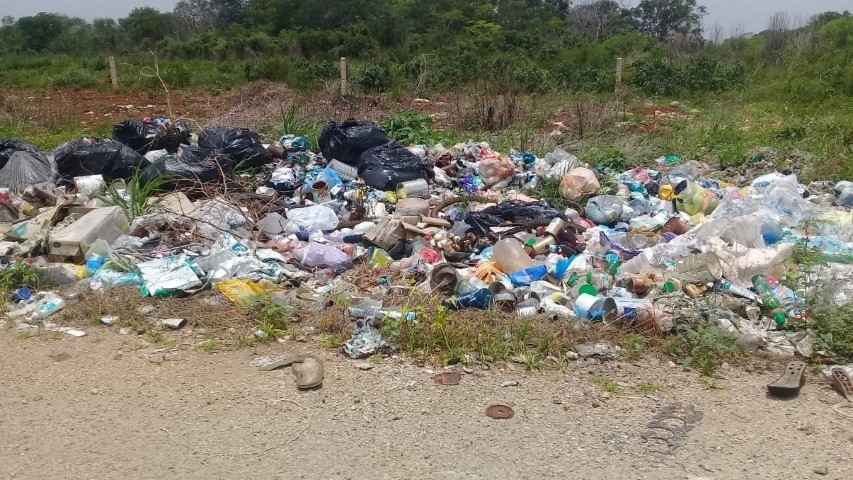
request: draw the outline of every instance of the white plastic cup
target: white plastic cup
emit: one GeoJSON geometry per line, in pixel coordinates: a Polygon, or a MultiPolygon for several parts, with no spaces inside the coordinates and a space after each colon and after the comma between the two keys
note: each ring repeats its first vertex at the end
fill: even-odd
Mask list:
{"type": "Polygon", "coordinates": [[[591,317],[591,313],[594,309],[595,305],[599,302],[600,298],[596,296],[585,294],[580,294],[574,303],[574,309],[575,313],[582,317],[589,318],[591,317]]]}

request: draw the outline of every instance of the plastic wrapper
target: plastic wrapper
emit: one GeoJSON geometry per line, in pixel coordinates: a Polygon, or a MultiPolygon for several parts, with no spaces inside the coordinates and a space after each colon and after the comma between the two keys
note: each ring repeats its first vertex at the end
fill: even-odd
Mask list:
{"type": "Polygon", "coordinates": [[[339,222],[337,215],[332,209],[321,205],[316,205],[307,207],[290,209],[287,213],[288,222],[285,226],[285,231],[290,234],[297,233],[301,228],[309,232],[320,230],[326,231],[335,229],[339,222]]]}
{"type": "Polygon", "coordinates": [[[560,184],[560,193],[564,198],[577,201],[585,196],[596,195],[600,189],[600,184],[594,172],[586,168],[580,167],[568,171],[562,178],[560,184]]]}
{"type": "Polygon", "coordinates": [[[245,129],[209,128],[202,131],[199,137],[198,146],[209,150],[219,150],[233,159],[235,163],[235,170],[260,167],[272,162],[272,154],[262,145],[259,135],[255,132],[245,129]]]}
{"type": "Polygon", "coordinates": [[[260,295],[267,294],[277,289],[274,284],[267,282],[257,282],[241,279],[230,279],[222,281],[216,283],[214,287],[233,303],[239,306],[246,307],[250,306],[253,300],[260,295]]]}
{"type": "Polygon", "coordinates": [[[352,359],[366,358],[377,352],[384,353],[390,352],[391,347],[382,337],[378,329],[372,323],[372,319],[358,320],[352,337],[344,343],[343,349],[345,354],[352,359]]]}
{"type": "Polygon", "coordinates": [[[188,126],[183,122],[176,122],[164,117],[160,117],[153,119],[131,119],[115,124],[113,128],[113,139],[133,149],[143,155],[152,150],[166,149],[170,154],[176,152],[180,144],[190,144],[190,132],[188,126]]]}
{"type": "Polygon", "coordinates": [[[162,156],[146,168],[141,178],[141,182],[145,184],[159,177],[168,180],[160,187],[160,191],[172,191],[176,189],[183,189],[198,188],[204,185],[224,182],[232,175],[233,161],[230,157],[219,152],[198,147],[188,147],[181,150],[179,155],[169,154],[162,156]]]}
{"type": "Polygon", "coordinates": [[[482,236],[489,232],[491,227],[497,227],[509,223],[514,223],[538,220],[545,218],[550,219],[557,217],[565,219],[565,215],[552,207],[545,201],[533,202],[526,202],[511,200],[489,207],[478,212],[471,212],[466,214],[464,222],[469,225],[475,233],[482,236]]]}
{"type": "Polygon", "coordinates": [[[0,187],[15,190],[22,190],[29,186],[44,183],[53,183],[56,179],[56,171],[55,166],[46,155],[39,153],[34,153],[21,150],[12,153],[5,165],[0,170],[0,187]]]}
{"type": "Polygon", "coordinates": [[[614,226],[619,220],[622,215],[624,206],[624,200],[618,197],[610,195],[602,195],[590,199],[587,204],[586,209],[586,217],[599,225],[604,225],[610,227],[614,226]]]}
{"type": "Polygon", "coordinates": [[[309,242],[306,246],[297,248],[293,252],[294,258],[306,267],[334,267],[350,260],[347,254],[335,247],[315,242],[309,242]]]}
{"type": "Polygon", "coordinates": [[[360,122],[350,119],[341,123],[329,122],[324,126],[318,141],[323,156],[328,161],[335,159],[349,165],[358,165],[361,155],[366,151],[371,148],[386,144],[391,140],[378,124],[370,122],[360,122]]]}
{"type": "Polygon", "coordinates": [[[203,286],[198,276],[185,254],[171,257],[157,259],[137,264],[136,272],[141,279],[143,296],[167,296],[181,291],[185,292],[195,290],[203,286]]]}
{"type": "Polygon", "coordinates": [[[515,166],[506,155],[496,155],[490,157],[484,158],[480,161],[479,170],[479,174],[483,181],[488,186],[492,186],[505,179],[512,177],[515,172],[515,166]]]}
{"type": "Polygon", "coordinates": [[[361,155],[358,172],[368,185],[379,190],[388,191],[395,190],[398,184],[411,180],[422,179],[428,179],[433,172],[426,161],[417,157],[406,148],[395,142],[390,142],[383,145],[371,148],[361,155]]]}
{"type": "Polygon", "coordinates": [[[74,177],[94,175],[102,175],[105,181],[109,182],[117,179],[129,179],[137,168],[141,166],[145,160],[143,156],[124,144],[110,139],[99,139],[83,138],[84,139],[70,141],[58,146],[54,152],[54,157],[59,177],[59,184],[63,185],[72,186],[74,177]]]}

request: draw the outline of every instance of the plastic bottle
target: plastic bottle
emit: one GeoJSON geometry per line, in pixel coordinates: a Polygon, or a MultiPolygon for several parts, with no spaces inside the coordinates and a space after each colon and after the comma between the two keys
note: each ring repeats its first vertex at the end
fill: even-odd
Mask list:
{"type": "Polygon", "coordinates": [[[763,274],[757,274],[752,279],[752,283],[759,296],[762,304],[766,309],[770,311],[780,330],[787,322],[787,317],[781,302],[776,296],[772,288],[769,283],[767,276],[763,274]]]}
{"type": "Polygon", "coordinates": [[[737,296],[755,301],[759,301],[759,296],[753,292],[747,289],[733,284],[729,281],[725,279],[721,279],[719,282],[719,290],[730,293],[737,296]]]}
{"type": "Polygon", "coordinates": [[[494,250],[494,258],[503,272],[508,273],[526,269],[535,265],[533,261],[525,251],[521,243],[516,240],[511,238],[506,238],[495,243],[494,250]]]}
{"type": "Polygon", "coordinates": [[[38,318],[44,319],[61,310],[66,306],[65,300],[59,296],[54,294],[50,294],[38,303],[34,312],[34,316],[38,318]]]}

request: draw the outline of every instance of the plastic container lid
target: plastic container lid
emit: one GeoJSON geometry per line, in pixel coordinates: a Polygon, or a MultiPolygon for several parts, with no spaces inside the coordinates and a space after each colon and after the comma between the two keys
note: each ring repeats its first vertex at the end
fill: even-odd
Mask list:
{"type": "Polygon", "coordinates": [[[584,283],[586,284],[581,285],[579,289],[579,293],[582,294],[586,294],[595,296],[598,295],[598,290],[595,286],[588,283],[584,283]]]}

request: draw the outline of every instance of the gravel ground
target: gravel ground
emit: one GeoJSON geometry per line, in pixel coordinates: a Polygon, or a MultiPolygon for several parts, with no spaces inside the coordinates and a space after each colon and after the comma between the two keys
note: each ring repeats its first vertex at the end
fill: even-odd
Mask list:
{"type": "Polygon", "coordinates": [[[752,373],[725,367],[712,388],[695,373],[649,358],[636,363],[577,361],[565,372],[527,373],[520,365],[497,365],[486,371],[473,366],[457,386],[435,385],[432,369],[415,367],[407,358],[351,361],[334,352],[299,343],[274,344],[211,354],[185,348],[163,353],[135,338],[100,329],[82,338],[22,339],[10,331],[0,333],[0,477],[22,479],[197,479],[574,479],[597,478],[750,479],[850,478],[853,461],[853,421],[832,409],[843,400],[816,371],[809,370],[806,384],[797,398],[786,401],[767,398],[765,385],[782,371],[777,363],[758,364],[752,373]],[[314,353],[326,362],[325,386],[315,391],[297,392],[290,368],[263,373],[248,364],[259,355],[314,353]],[[642,439],[648,424],[667,404],[693,405],[702,415],[672,453],[661,453],[663,444],[642,439]],[[516,412],[510,420],[494,420],[484,414],[490,404],[507,404],[516,412]],[[610,394],[594,383],[593,378],[613,380],[620,392],[610,394]],[[507,381],[517,381],[519,386],[500,386],[507,381]]]}

